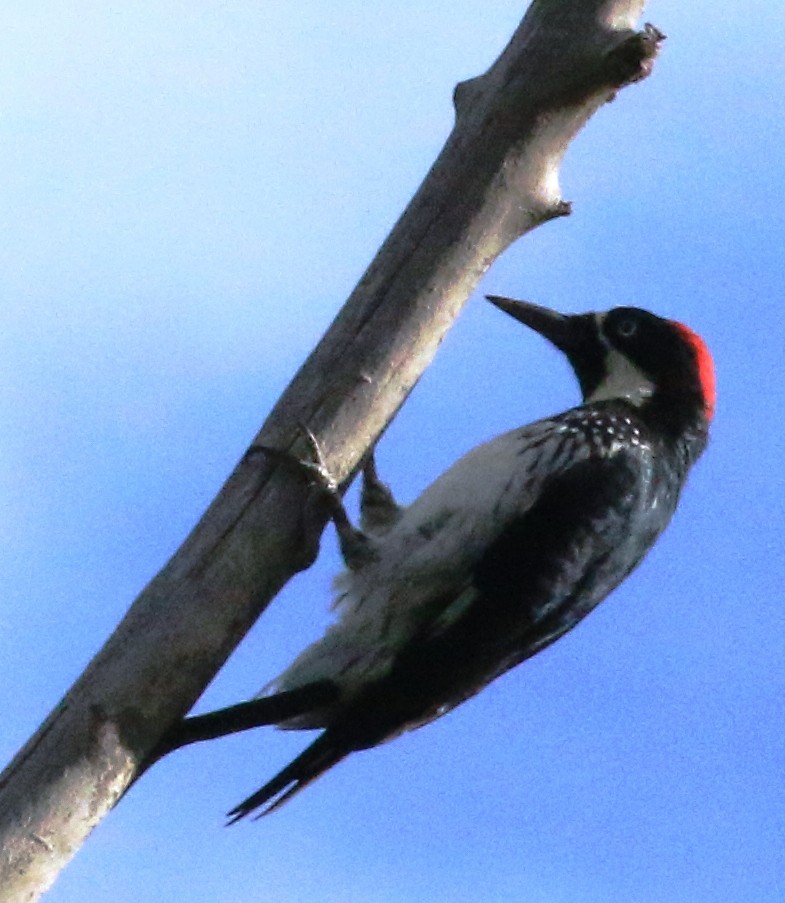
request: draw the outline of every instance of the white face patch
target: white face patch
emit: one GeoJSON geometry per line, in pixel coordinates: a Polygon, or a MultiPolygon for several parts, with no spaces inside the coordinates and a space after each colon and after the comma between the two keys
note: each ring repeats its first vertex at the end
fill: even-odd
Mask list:
{"type": "Polygon", "coordinates": [[[586,400],[590,402],[622,398],[639,407],[654,394],[655,387],[652,381],[626,357],[610,346],[606,357],[607,375],[597,388],[586,400]]]}

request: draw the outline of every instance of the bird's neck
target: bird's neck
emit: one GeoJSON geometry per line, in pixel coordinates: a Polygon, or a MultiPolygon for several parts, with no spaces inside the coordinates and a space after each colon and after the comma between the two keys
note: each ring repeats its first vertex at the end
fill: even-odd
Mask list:
{"type": "Polygon", "coordinates": [[[587,403],[614,400],[624,400],[636,407],[643,407],[655,394],[655,384],[646,374],[626,357],[611,348],[606,357],[606,370],[601,380],[591,388],[585,399],[587,403]]]}

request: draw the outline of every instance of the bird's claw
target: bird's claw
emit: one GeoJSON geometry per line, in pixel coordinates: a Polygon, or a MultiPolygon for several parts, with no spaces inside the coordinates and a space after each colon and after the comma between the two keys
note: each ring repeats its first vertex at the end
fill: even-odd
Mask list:
{"type": "Polygon", "coordinates": [[[380,478],[377,470],[372,450],[365,459],[363,466],[363,480],[361,494],[361,528],[367,532],[379,535],[387,532],[400,518],[402,511],[401,507],[397,504],[389,488],[380,478]]]}
{"type": "Polygon", "coordinates": [[[260,444],[252,445],[249,449],[249,453],[261,453],[278,463],[301,475],[312,485],[322,490],[329,496],[334,496],[338,494],[338,484],[327,467],[319,443],[312,431],[306,427],[301,427],[308,443],[313,460],[309,460],[299,457],[291,451],[260,444]]]}
{"type": "MultiPolygon", "coordinates": [[[[353,570],[359,569],[373,557],[375,553],[367,536],[360,530],[353,526],[345,510],[337,482],[327,467],[318,441],[310,429],[303,426],[302,431],[308,443],[313,460],[305,460],[289,451],[259,444],[250,447],[249,452],[262,452],[273,460],[305,477],[309,484],[319,492],[321,497],[314,501],[325,504],[337,531],[342,554],[348,567],[353,570]]],[[[315,534],[317,543],[322,528],[319,524],[315,534]]]]}
{"type": "Polygon", "coordinates": [[[312,431],[308,427],[303,427],[303,431],[308,442],[313,456],[313,461],[306,461],[300,460],[300,464],[316,483],[331,495],[338,493],[338,484],[326,465],[319,443],[312,431]]]}

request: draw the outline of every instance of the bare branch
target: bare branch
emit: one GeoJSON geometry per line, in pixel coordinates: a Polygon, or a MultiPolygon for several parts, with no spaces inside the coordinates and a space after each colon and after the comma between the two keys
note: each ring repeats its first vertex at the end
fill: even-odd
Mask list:
{"type": "MultiPolygon", "coordinates": [[[[436,163],[324,338],[292,381],[255,441],[284,449],[302,440],[300,426],[306,423],[319,439],[331,472],[345,483],[413,387],[480,276],[510,243],[541,223],[570,212],[559,191],[558,169],[568,144],[590,116],[622,86],[647,76],[662,36],[654,29],[632,31],[644,0],[535,0],[507,47],[485,75],[460,84],[455,91],[456,123],[436,163]]],[[[306,490],[303,482],[261,456],[244,457],[182,547],[142,593],[86,671],[0,777],[0,879],[4,901],[36,900],[133,780],[139,763],[177,719],[186,713],[273,596],[295,572],[309,565],[317,553],[318,537],[303,535],[301,513],[306,490]]]]}

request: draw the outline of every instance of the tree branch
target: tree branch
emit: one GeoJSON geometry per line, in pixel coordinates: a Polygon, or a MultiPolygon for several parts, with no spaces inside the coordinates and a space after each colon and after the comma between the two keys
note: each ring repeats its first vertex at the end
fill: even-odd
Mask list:
{"type": "MultiPolygon", "coordinates": [[[[300,442],[303,423],[317,435],[329,468],[344,484],[408,395],[482,273],[511,242],[543,222],[570,212],[559,193],[558,166],[570,141],[590,117],[619,87],[647,76],[662,36],[651,27],[636,35],[633,29],[644,0],[535,0],[502,55],[483,76],[459,84],[455,92],[456,124],[437,161],[341,312],[278,402],[255,441],[286,449],[300,442]]],[[[51,885],[57,874],[133,780],[138,765],[175,721],[186,713],[274,595],[295,572],[309,566],[318,552],[318,539],[303,535],[301,513],[306,491],[303,482],[259,455],[244,458],[180,549],[141,594],[111,637],[69,692],[0,777],[0,883],[5,901],[34,900],[51,885]]]]}

